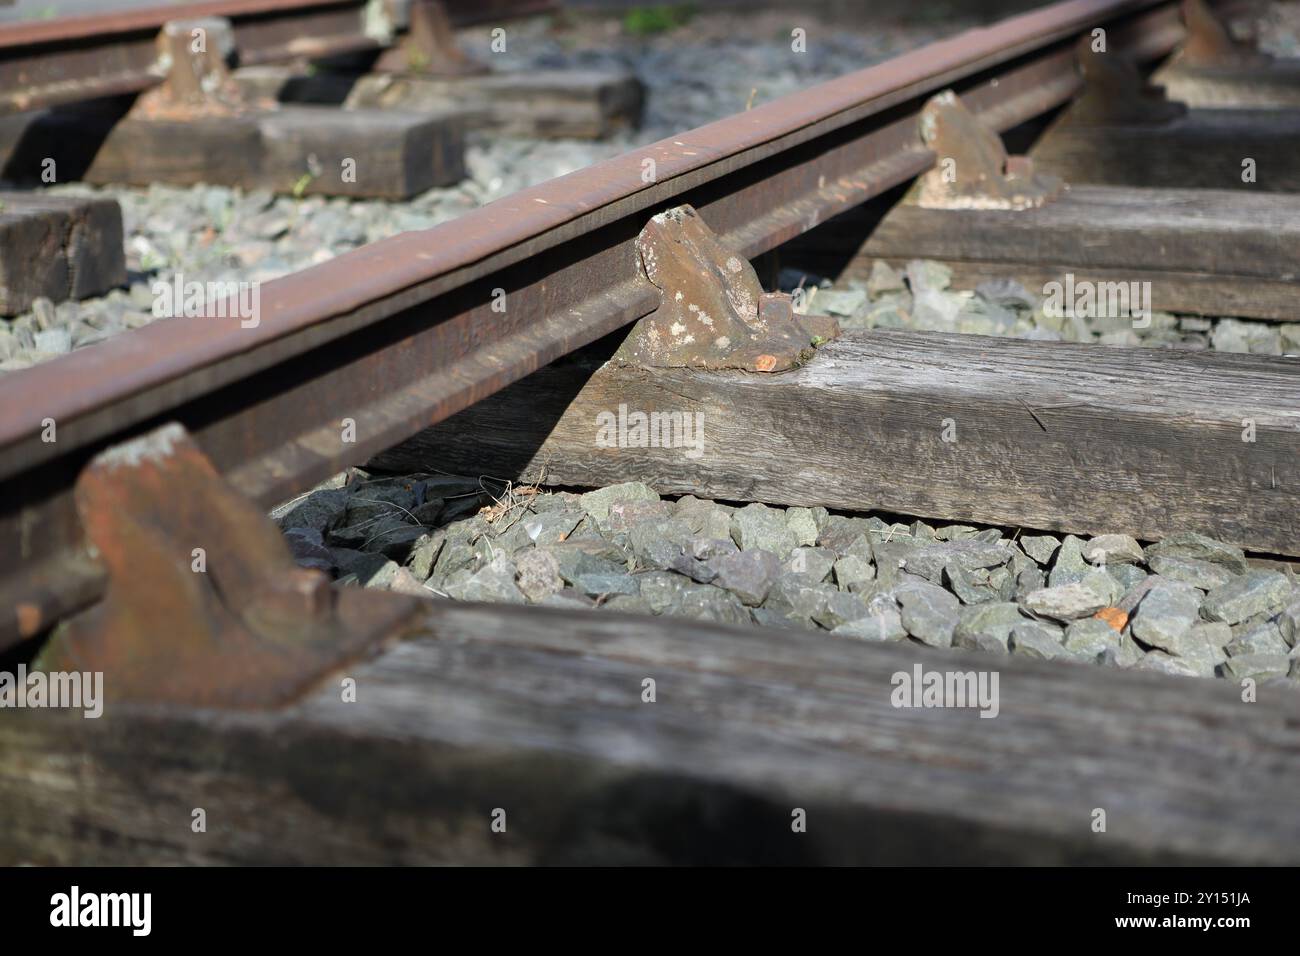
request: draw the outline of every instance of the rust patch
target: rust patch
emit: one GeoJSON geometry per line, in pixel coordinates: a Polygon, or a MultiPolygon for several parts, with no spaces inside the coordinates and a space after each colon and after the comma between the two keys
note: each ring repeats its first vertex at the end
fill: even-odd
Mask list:
{"type": "Polygon", "coordinates": [[[417,598],[360,591],[335,591],[326,575],[296,565],[278,529],[251,503],[230,489],[182,427],[173,423],[101,454],[82,472],[75,489],[79,517],[108,574],[105,601],[62,625],[35,663],[39,669],[103,671],[109,700],[131,700],[214,707],[266,707],[290,701],[330,672],[388,640],[420,606],[417,598]]]}
{"type": "Polygon", "coordinates": [[[753,266],[742,256],[727,248],[688,204],[655,215],[637,238],[636,250],[647,278],[661,293],[661,303],[653,313],[640,319],[619,351],[618,358],[641,365],[669,367],[730,368],[766,372],[791,369],[811,357],[814,337],[801,319],[793,314],[791,296],[781,293],[764,293],[753,266]]]}
{"type": "Polygon", "coordinates": [[[29,603],[20,603],[16,609],[16,615],[20,637],[26,638],[34,636],[40,629],[42,621],[42,615],[39,607],[29,603]]]}
{"type": "Polygon", "coordinates": [[[1122,632],[1128,621],[1128,614],[1120,608],[1116,607],[1106,607],[1097,612],[1093,615],[1095,618],[1104,622],[1116,632],[1122,632]]]}
{"type": "Polygon", "coordinates": [[[1007,209],[1020,210],[1039,207],[1059,196],[1065,187],[1060,178],[1035,172],[1033,161],[1026,157],[1008,157],[1000,136],[971,113],[951,90],[935,95],[925,106],[920,119],[921,139],[936,155],[937,163],[919,179],[913,195],[914,201],[923,208],[946,209],[1007,209]]]}

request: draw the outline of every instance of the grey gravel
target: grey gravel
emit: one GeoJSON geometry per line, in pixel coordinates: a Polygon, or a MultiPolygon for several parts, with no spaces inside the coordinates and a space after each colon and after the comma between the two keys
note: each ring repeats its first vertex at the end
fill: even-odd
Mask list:
{"type": "Polygon", "coordinates": [[[954,631],[959,619],[960,602],[956,597],[944,589],[919,578],[914,578],[895,588],[895,595],[902,608],[901,620],[908,633],[927,645],[938,647],[951,647],[954,631]]]}
{"type": "Polygon", "coordinates": [[[688,494],[677,501],[673,514],[686,522],[699,537],[709,539],[725,539],[730,541],[731,533],[731,522],[730,509],[710,501],[698,499],[688,494]]]}
{"type": "Polygon", "coordinates": [[[613,575],[626,569],[626,565],[601,554],[595,553],[580,542],[567,542],[563,545],[557,545],[546,549],[555,559],[562,581],[574,586],[578,577],[595,574],[613,575]]]}
{"type": "Polygon", "coordinates": [[[1235,549],[1199,535],[1176,535],[1147,548],[1121,534],[1085,538],[1011,534],[1002,529],[833,514],[821,508],[789,509],[756,504],[741,507],[687,496],[670,501],[640,482],[580,493],[541,490],[526,495],[486,479],[431,475],[383,477],[355,469],[272,511],[299,563],[334,575],[340,585],[361,585],[463,601],[492,601],[685,617],[725,623],[820,630],[847,639],[914,643],[1239,680],[1242,675],[1291,683],[1300,613],[1300,587],[1281,571],[1235,571],[1245,558],[1235,549]],[[1120,615],[1093,616],[1109,606],[1130,616],[1119,632],[1108,623],[1120,615]],[[1183,578],[1213,586],[1207,593],[1183,578]]]}
{"type": "Polygon", "coordinates": [[[921,576],[935,583],[940,581],[945,567],[951,565],[963,570],[988,569],[1006,564],[1011,558],[1011,551],[1001,544],[985,542],[973,538],[952,542],[936,542],[918,547],[905,558],[904,566],[908,571],[921,576]]]}
{"type": "Polygon", "coordinates": [[[1271,620],[1261,620],[1242,630],[1240,634],[1234,634],[1232,640],[1223,648],[1228,657],[1241,656],[1258,653],[1265,653],[1287,655],[1289,647],[1283,637],[1277,623],[1271,620]]]}
{"type": "Polygon", "coordinates": [[[1025,601],[1026,606],[1034,613],[1059,620],[1066,621],[1084,617],[1095,613],[1108,605],[1108,596],[1101,594],[1085,581],[1076,581],[1068,584],[1041,589],[1028,595],[1025,601]]]}
{"type": "Polygon", "coordinates": [[[1072,621],[1066,628],[1064,642],[1065,649],[1078,656],[1093,660],[1099,659],[1109,651],[1118,654],[1121,643],[1121,635],[1103,621],[1093,618],[1072,621]]]}
{"type": "Polygon", "coordinates": [[[814,616],[820,613],[829,595],[838,592],[832,587],[825,584],[810,584],[800,575],[787,572],[780,575],[769,591],[764,603],[764,607],[782,614],[789,618],[812,626],[814,616]]]}
{"type": "Polygon", "coordinates": [[[1300,596],[1282,611],[1278,618],[1280,632],[1289,646],[1294,647],[1300,642],[1300,596]]]}
{"type": "Polygon", "coordinates": [[[1015,582],[1008,570],[1000,567],[990,571],[986,569],[967,570],[954,562],[944,566],[941,583],[958,596],[964,604],[980,604],[1009,598],[1014,595],[1015,582]]]}
{"type": "Polygon", "coordinates": [[[781,287],[788,291],[798,287],[808,292],[806,310],[835,314],[844,328],[901,328],[1023,338],[1036,341],[1068,341],[1127,347],[1140,346],[1198,351],[1215,350],[1275,355],[1300,354],[1300,323],[1279,324],[1263,321],[1153,313],[1146,328],[1134,328],[1132,319],[1108,317],[1062,317],[1047,313],[1045,290],[1026,289],[1010,279],[980,283],[974,291],[951,287],[951,272],[939,263],[920,261],[896,263],[874,260],[869,278],[849,277],[837,282],[793,269],[782,270],[781,287]]]}
{"type": "Polygon", "coordinates": [[[680,519],[673,518],[665,521],[654,519],[635,524],[628,533],[628,543],[639,567],[655,569],[666,569],[674,566],[692,544],[693,535],[689,526],[680,519]]]}
{"type": "Polygon", "coordinates": [[[977,650],[1008,652],[1011,632],[1016,626],[1028,623],[1028,619],[1019,605],[1013,602],[996,602],[963,609],[954,632],[954,646],[977,650]]]}
{"type": "Polygon", "coordinates": [[[580,496],[579,503],[583,510],[599,523],[608,519],[611,506],[616,502],[645,501],[659,501],[659,495],[643,483],[637,482],[630,482],[610,486],[589,492],[580,496]]]}
{"type": "MultiPolygon", "coordinates": [[[[712,563],[716,576],[713,583],[734,594],[747,606],[758,606],[762,604],[783,569],[780,560],[771,552],[756,549],[741,551],[715,559],[712,563]]],[[[820,577],[811,583],[819,583],[820,577]]]]}
{"type": "Polygon", "coordinates": [[[516,561],[517,585],[520,591],[530,603],[538,603],[559,592],[564,587],[564,582],[559,573],[559,564],[552,552],[539,548],[523,552],[516,561]]]}
{"type": "Polygon", "coordinates": [[[1046,583],[1046,577],[1041,569],[1037,567],[1028,567],[1019,572],[1016,577],[1015,596],[1016,600],[1023,602],[1030,594],[1042,589],[1046,583]]]}
{"type": "Polygon", "coordinates": [[[875,579],[876,569],[870,560],[853,555],[849,555],[835,561],[833,568],[835,581],[842,590],[855,591],[866,590],[875,579]]]}
{"type": "Polygon", "coordinates": [[[1229,626],[1220,622],[1207,622],[1201,621],[1193,624],[1189,636],[1194,642],[1221,650],[1233,639],[1232,631],[1229,626]]]}
{"type": "Polygon", "coordinates": [[[330,572],[335,569],[335,561],[330,549],[325,546],[321,532],[312,528],[301,527],[288,529],[284,534],[285,540],[296,563],[300,566],[330,572]]]}
{"type": "Polygon", "coordinates": [[[386,586],[389,590],[399,593],[420,597],[427,597],[430,593],[416,576],[407,567],[397,567],[386,586]]]}
{"type": "Polygon", "coordinates": [[[1221,564],[1195,558],[1156,555],[1150,558],[1150,566],[1152,571],[1170,580],[1182,582],[1204,590],[1210,590],[1228,583],[1237,575],[1221,564]]]}
{"type": "Polygon", "coordinates": [[[1133,669],[1154,671],[1175,676],[1204,676],[1193,664],[1180,658],[1169,655],[1159,650],[1152,650],[1143,656],[1133,669]]]}
{"type": "Polygon", "coordinates": [[[624,572],[602,572],[595,571],[575,574],[572,582],[575,590],[592,597],[600,597],[612,595],[635,595],[640,593],[640,584],[631,574],[624,572]]]}
{"type": "Polygon", "coordinates": [[[639,575],[640,593],[654,614],[661,614],[680,604],[686,591],[697,585],[679,575],[668,572],[651,572],[639,575]]]}
{"type": "Polygon", "coordinates": [[[770,552],[783,560],[799,545],[799,540],[787,525],[782,510],[754,503],[737,510],[731,515],[731,536],[742,550],[762,550],[770,552]]]}
{"type": "Polygon", "coordinates": [[[1148,577],[1147,571],[1133,564],[1108,565],[1105,570],[1119,588],[1121,595],[1126,594],[1148,577]]]}
{"type": "Polygon", "coordinates": [[[1232,638],[1231,630],[1222,623],[1199,622],[1192,625],[1189,631],[1169,649],[1171,654],[1183,660],[1196,669],[1200,676],[1214,676],[1217,668],[1227,660],[1225,646],[1232,638]]]}
{"type": "Polygon", "coordinates": [[[1151,575],[1142,579],[1128,589],[1122,596],[1115,606],[1131,617],[1139,604],[1153,587],[1167,582],[1158,575],[1151,575]]]}
{"type": "Polygon", "coordinates": [[[1206,596],[1202,612],[1207,619],[1232,624],[1238,623],[1258,614],[1276,614],[1284,608],[1291,594],[1290,582],[1281,572],[1265,570],[1247,573],[1209,592],[1206,596]]]}
{"type": "Polygon", "coordinates": [[[1292,662],[1285,654],[1255,653],[1230,657],[1224,665],[1225,671],[1237,680],[1252,679],[1256,680],[1285,676],[1289,673],[1292,662]]]}
{"type": "Polygon", "coordinates": [[[387,587],[392,581],[399,567],[396,563],[380,554],[355,551],[348,549],[336,548],[331,550],[334,563],[339,573],[339,581],[345,584],[351,583],[382,589],[387,587]]]}
{"type": "MultiPolygon", "coordinates": [[[[671,502],[648,498],[632,497],[620,497],[610,502],[607,514],[595,520],[603,530],[612,533],[626,532],[653,522],[665,521],[674,516],[674,508],[671,502]]],[[[688,527],[686,522],[680,521],[688,527]]]]}
{"type": "Polygon", "coordinates": [[[1092,538],[1082,549],[1083,558],[1094,565],[1125,564],[1137,563],[1144,560],[1144,553],[1140,544],[1129,535],[1117,534],[1107,534],[1092,538]]]}
{"type": "MultiPolygon", "coordinates": [[[[784,568],[803,577],[810,583],[822,583],[836,566],[837,558],[834,552],[828,549],[812,546],[802,546],[795,549],[785,563],[784,568]]],[[[870,580],[874,575],[874,568],[868,564],[861,573],[866,575],[865,580],[870,580]]],[[[840,588],[847,590],[847,585],[840,588]]],[[[857,559],[840,559],[844,560],[859,560],[857,559]]]]}
{"type": "Polygon", "coordinates": [[[1053,659],[1071,656],[1063,643],[1063,631],[1059,628],[1041,622],[1027,621],[1015,626],[1010,633],[1009,646],[1011,653],[1031,658],[1046,659],[1053,659]]]}
{"type": "Polygon", "coordinates": [[[1178,653],[1181,644],[1199,618],[1199,609],[1202,596],[1200,591],[1188,585],[1174,581],[1160,581],[1151,587],[1142,599],[1131,622],[1133,636],[1149,647],[1159,648],[1172,653],[1178,653]]]}
{"type": "Polygon", "coordinates": [[[1017,539],[1024,553],[1040,565],[1045,565],[1049,563],[1061,544],[1061,540],[1055,536],[1047,535],[1026,535],[1017,539]]]}
{"type": "Polygon", "coordinates": [[[1171,535],[1147,547],[1146,552],[1148,556],[1166,555],[1174,557],[1199,559],[1220,565],[1237,574],[1245,573],[1248,566],[1242,550],[1195,532],[1186,532],[1171,535]]]}
{"type": "Polygon", "coordinates": [[[710,585],[695,585],[693,590],[687,591],[684,595],[679,608],[681,614],[695,619],[725,624],[747,625],[753,622],[748,611],[734,595],[710,585]]]}
{"type": "Polygon", "coordinates": [[[1068,535],[1063,539],[1053,562],[1048,578],[1049,587],[1058,587],[1079,581],[1093,570],[1084,558],[1082,553],[1083,541],[1074,535],[1068,535]]]}
{"type": "Polygon", "coordinates": [[[544,546],[558,543],[565,539],[576,527],[582,519],[582,514],[569,511],[552,511],[529,517],[520,522],[520,526],[533,544],[544,546]]]}
{"type": "Polygon", "coordinates": [[[283,530],[298,528],[312,530],[322,534],[335,523],[347,508],[350,497],[349,491],[343,489],[321,488],[310,494],[294,500],[272,511],[271,516],[283,530]]]}
{"type": "Polygon", "coordinates": [[[505,554],[499,554],[477,572],[457,572],[466,575],[447,585],[446,590],[449,596],[461,601],[470,601],[512,603],[525,603],[525,597],[515,583],[516,569],[512,561],[505,554]]]}
{"type": "Polygon", "coordinates": [[[785,514],[785,519],[787,527],[794,536],[798,545],[805,546],[811,546],[816,544],[819,531],[811,509],[796,507],[788,508],[785,514]]]}
{"type": "Polygon", "coordinates": [[[895,608],[886,608],[875,613],[871,613],[840,625],[832,630],[832,634],[866,640],[897,642],[907,639],[907,632],[902,623],[899,611],[895,608]]]}
{"type": "Polygon", "coordinates": [[[816,623],[829,630],[833,630],[869,615],[868,604],[859,596],[850,592],[837,591],[826,595],[821,605],[811,617],[816,623]]]}

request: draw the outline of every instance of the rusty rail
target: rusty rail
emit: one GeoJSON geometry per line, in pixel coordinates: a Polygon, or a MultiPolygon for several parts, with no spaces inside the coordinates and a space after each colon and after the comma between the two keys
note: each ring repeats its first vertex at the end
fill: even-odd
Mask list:
{"type": "MultiPolygon", "coordinates": [[[[163,24],[172,19],[230,18],[241,66],[301,58],[319,58],[381,49],[391,37],[409,27],[409,0],[206,0],[195,3],[125,10],[0,27],[0,114],[141,91],[159,83],[165,72],[158,63],[155,39],[163,24]]],[[[554,10],[555,0],[442,0],[452,24],[458,27],[554,10]]]]}
{"type": "Polygon", "coordinates": [[[0,609],[0,647],[44,630],[52,621],[93,602],[102,590],[102,570],[86,547],[71,489],[93,454],[168,421],[182,422],[228,482],[262,506],[270,506],[470,405],[539,367],[655,310],[659,293],[643,279],[633,244],[650,215],[689,202],[728,246],[748,258],[769,250],[834,215],[924,172],[935,160],[917,133],[919,112],[931,94],[952,87],[978,116],[1004,131],[1064,103],[1080,86],[1074,43],[1083,32],[1105,25],[1113,45],[1148,60],[1170,52],[1183,34],[1172,0],[1071,0],[958,36],[504,198],[436,229],[399,235],[264,286],[260,324],[244,329],[239,319],[180,318],[158,323],[0,380],[0,609]],[[339,442],[340,418],[355,419],[356,442],[339,442]],[[653,160],[655,177],[644,181],[645,161],[653,160]],[[58,441],[42,440],[54,422],[58,441]],[[506,311],[492,309],[504,291],[506,311]]]}

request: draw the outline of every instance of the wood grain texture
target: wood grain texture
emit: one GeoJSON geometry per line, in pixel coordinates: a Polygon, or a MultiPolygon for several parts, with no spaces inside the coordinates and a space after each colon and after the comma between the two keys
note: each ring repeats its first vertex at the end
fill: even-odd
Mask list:
{"type": "Polygon", "coordinates": [[[1295,251],[1300,245],[1300,195],[1219,190],[1184,191],[1083,185],[1041,208],[1020,211],[928,209],[902,202],[887,215],[860,250],[861,257],[896,260],[935,259],[958,267],[964,279],[1009,275],[1036,291],[1072,272],[1078,282],[1150,282],[1151,307],[1160,310],[1300,321],[1300,268],[1295,251]]]}
{"type": "Polygon", "coordinates": [[[544,369],[377,458],[374,465],[390,470],[440,469],[590,487],[643,479],[660,492],[787,505],[817,505],[1086,534],[1125,532],[1150,541],[1180,530],[1196,530],[1261,552],[1300,555],[1300,362],[1286,358],[1092,346],[934,333],[854,330],[822,349],[806,367],[780,375],[601,366],[599,354],[544,369]],[[702,414],[705,442],[697,458],[677,448],[598,447],[596,415],[618,410],[621,403],[631,411],[702,414]],[[1242,441],[1245,421],[1254,421],[1255,442],[1242,441]],[[956,441],[942,440],[949,420],[956,441]]]}
{"type": "Polygon", "coordinates": [[[320,170],[306,187],[307,193],[405,199],[436,186],[452,185],[465,177],[463,124],[455,117],[436,117],[413,112],[369,110],[343,110],[320,106],[284,106],[263,118],[259,125],[266,156],[262,175],[269,188],[286,191],[313,165],[320,170]],[[342,174],[345,161],[354,160],[356,177],[351,181],[342,174]]]}
{"type": "Polygon", "coordinates": [[[413,74],[399,75],[369,74],[359,78],[347,97],[348,107],[387,110],[397,109],[423,113],[465,112],[469,128],[485,129],[506,135],[558,138],[602,139],[639,123],[645,89],[633,73],[617,70],[531,70],[527,72],[506,72],[450,79],[413,74]]]}
{"type": "Polygon", "coordinates": [[[38,181],[45,158],[55,159],[59,183],[77,179],[99,184],[122,183],[141,185],[158,182],[186,185],[204,183],[289,192],[297,187],[305,193],[403,199],[433,187],[454,183],[463,177],[463,128],[458,118],[372,110],[345,110],[326,106],[294,105],[232,117],[197,117],[189,120],[145,119],[122,115],[118,103],[112,102],[101,108],[36,111],[0,119],[0,171],[5,179],[21,182],[38,181]],[[355,161],[355,179],[342,175],[344,159],[355,161]]]}
{"type": "MultiPolygon", "coordinates": [[[[1077,287],[1079,282],[1105,283],[1151,282],[1151,306],[1154,310],[1211,317],[1240,317],[1267,321],[1300,322],[1300,285],[1295,280],[1258,278],[1224,277],[1199,273],[1152,272],[1123,266],[1106,266],[1099,269],[1073,264],[1029,262],[1024,263],[975,261],[936,258],[952,269],[952,289],[973,289],[985,281],[1000,278],[1013,279],[1035,294],[1040,294],[1053,282],[1065,283],[1067,275],[1072,274],[1077,287]]],[[[859,253],[838,276],[840,281],[852,278],[867,280],[877,257],[859,253]]],[[[906,260],[890,260],[895,265],[903,265],[906,260]]]]}
{"type": "Polygon", "coordinates": [[[1164,87],[1168,98],[1198,108],[1293,109],[1300,105],[1300,64],[1288,59],[1255,64],[1190,65],[1176,60],[1156,71],[1151,78],[1152,83],[1164,87]]]}
{"type": "Polygon", "coordinates": [[[101,294],[126,283],[122,214],[116,200],[51,196],[40,193],[0,192],[0,315],[16,315],[30,308],[34,299],[43,295],[56,302],[101,294]]]}
{"type": "Polygon", "coordinates": [[[1111,124],[1094,126],[1071,123],[1068,110],[1029,152],[1040,169],[1062,177],[1068,183],[1180,189],[1225,189],[1246,192],[1300,192],[1300,167],[1293,161],[1300,148],[1300,118],[1293,110],[1199,109],[1164,124],[1111,124]],[[1256,160],[1256,181],[1244,183],[1242,161],[1247,158],[1256,160]]]}
{"type": "Polygon", "coordinates": [[[1294,863],[1300,860],[1300,693],[1266,686],[1251,705],[1228,683],[834,638],[605,613],[431,603],[417,634],[355,670],[357,702],[343,703],[335,680],[288,710],[240,714],[113,706],[97,721],[46,711],[10,711],[0,722],[0,861],[8,863],[465,863],[520,864],[716,863],[1294,863]],[[893,674],[926,669],[997,670],[1000,714],[985,720],[974,709],[899,709],[891,704],[893,674]],[[807,812],[807,833],[791,832],[792,808],[807,812]],[[190,831],[195,807],[206,810],[207,833],[190,831]],[[641,702],[645,677],[656,679],[656,703],[641,702]],[[506,833],[489,829],[495,808],[506,810],[506,833]],[[1097,808],[1106,811],[1106,833],[1091,830],[1097,808]]]}

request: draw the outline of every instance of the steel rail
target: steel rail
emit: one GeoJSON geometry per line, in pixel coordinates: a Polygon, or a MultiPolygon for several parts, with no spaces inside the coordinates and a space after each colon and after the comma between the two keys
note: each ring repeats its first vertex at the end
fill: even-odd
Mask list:
{"type": "Polygon", "coordinates": [[[14,609],[0,623],[0,647],[97,598],[102,574],[86,548],[71,493],[79,469],[98,451],[166,421],[181,421],[233,487],[268,507],[454,413],[538,368],[647,314],[658,304],[658,293],[642,276],[633,241],[651,214],[688,201],[734,250],[751,258],[925,171],[936,158],[920,141],[917,116],[928,97],[950,87],[993,126],[1004,131],[1068,101],[1080,84],[1074,45],[1084,32],[1103,25],[1112,45],[1149,60],[1170,53],[1184,32],[1173,0],[1070,0],[935,44],[503,198],[435,229],[399,235],[263,286],[260,325],[243,329],[238,319],[178,318],[154,324],[0,380],[0,609],[14,609]],[[340,442],[340,419],[355,419],[356,442],[340,442]],[[495,290],[505,291],[506,312],[494,311],[495,290]],[[654,160],[654,181],[644,181],[645,160],[654,160]],[[57,442],[46,441],[50,421],[57,427],[57,442]]]}
{"type": "MultiPolygon", "coordinates": [[[[407,29],[406,3],[396,0],[204,0],[180,6],[170,5],[62,18],[53,20],[0,26],[0,113],[28,110],[70,102],[141,92],[163,79],[154,39],[166,21],[212,17],[230,18],[241,65],[254,65],[301,57],[318,58],[382,49],[386,40],[367,22],[367,10],[380,4],[389,11],[386,21],[394,31],[407,29]]],[[[555,0],[443,0],[451,24],[461,27],[503,18],[514,18],[554,10],[555,0]]]]}

